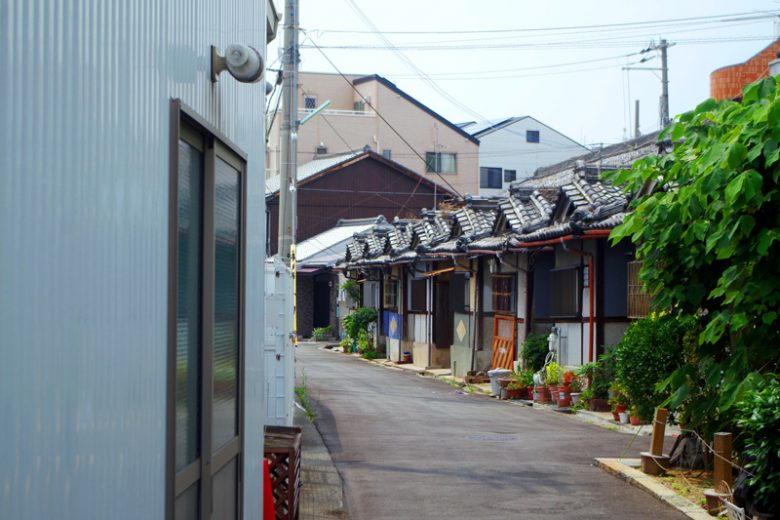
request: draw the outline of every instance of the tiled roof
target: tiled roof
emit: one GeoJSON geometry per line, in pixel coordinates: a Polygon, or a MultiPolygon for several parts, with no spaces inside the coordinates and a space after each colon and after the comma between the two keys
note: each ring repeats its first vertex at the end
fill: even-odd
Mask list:
{"type": "MultiPolygon", "coordinates": [[[[302,181],[342,163],[367,153],[361,149],[360,151],[330,156],[314,160],[297,167],[297,180],[299,183],[302,181]]],[[[280,183],[280,175],[266,179],[266,183],[265,192],[266,196],[278,192],[280,183]]]]}

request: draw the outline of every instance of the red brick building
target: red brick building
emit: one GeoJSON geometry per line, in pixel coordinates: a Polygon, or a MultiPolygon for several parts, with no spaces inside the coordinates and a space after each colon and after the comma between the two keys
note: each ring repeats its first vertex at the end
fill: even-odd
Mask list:
{"type": "Polygon", "coordinates": [[[745,62],[720,68],[712,72],[710,76],[711,87],[710,92],[711,97],[717,100],[732,99],[740,96],[743,86],[765,77],[769,76],[769,62],[775,60],[780,49],[780,39],[778,39],[745,62]]]}

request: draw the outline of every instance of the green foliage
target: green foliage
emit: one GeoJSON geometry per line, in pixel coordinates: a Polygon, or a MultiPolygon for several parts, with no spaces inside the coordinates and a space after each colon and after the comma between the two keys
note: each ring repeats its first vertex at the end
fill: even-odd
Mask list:
{"type": "Polygon", "coordinates": [[[747,480],[747,484],[754,490],[754,497],[759,510],[776,513],[780,512],[780,434],[780,381],[775,376],[757,385],[757,389],[746,392],[744,398],[737,406],[737,425],[741,432],[739,440],[744,447],[743,455],[746,457],[745,468],[754,475],[747,480]]]}
{"type": "Polygon", "coordinates": [[[562,381],[564,372],[561,366],[557,362],[553,362],[546,366],[546,384],[551,385],[559,385],[562,381]]]}
{"type": "Polygon", "coordinates": [[[372,348],[371,345],[371,341],[368,334],[366,330],[359,330],[357,338],[357,342],[358,352],[362,354],[366,351],[372,348]]]}
{"type": "Polygon", "coordinates": [[[376,309],[363,307],[356,310],[343,319],[343,324],[345,332],[353,341],[358,341],[359,331],[367,331],[368,325],[377,320],[377,313],[376,309]]]}
{"type": "Polygon", "coordinates": [[[312,421],[316,418],[316,409],[307,394],[306,375],[304,370],[301,379],[301,386],[295,387],[294,391],[309,420],[312,421]]]}
{"type": "Polygon", "coordinates": [[[636,407],[639,417],[646,421],[652,420],[655,408],[669,396],[668,388],[662,391],[656,389],[657,384],[665,379],[682,364],[684,334],[691,328],[692,320],[667,314],[654,314],[632,323],[614,350],[616,379],[632,405],[636,407]]]}
{"type": "Polygon", "coordinates": [[[523,344],[522,353],[523,367],[537,371],[543,367],[548,350],[547,334],[532,334],[527,337],[523,344]]]}
{"type": "Polygon", "coordinates": [[[341,284],[340,289],[345,292],[352,302],[355,307],[358,304],[360,299],[360,286],[355,280],[351,279],[347,279],[344,283],[341,284]]]}
{"type": "Polygon", "coordinates": [[[339,345],[344,353],[348,353],[351,352],[352,348],[353,341],[348,337],[346,337],[341,340],[340,339],[339,345]]]}
{"type": "Polygon", "coordinates": [[[519,386],[516,388],[524,388],[529,386],[533,386],[533,379],[534,371],[531,369],[524,369],[526,370],[519,369],[513,376],[514,381],[518,383],[519,386]]]}
{"type": "Polygon", "coordinates": [[[370,359],[368,360],[376,359],[380,356],[379,355],[375,349],[371,347],[367,348],[361,352],[361,357],[365,359],[370,359]]]}
{"type": "Polygon", "coordinates": [[[329,325],[325,327],[314,328],[312,332],[312,338],[316,341],[324,341],[327,336],[331,335],[333,331],[333,326],[329,325]]]}
{"type": "Polygon", "coordinates": [[[647,157],[633,164],[632,168],[608,175],[611,181],[633,194],[644,193],[655,186],[654,192],[636,199],[633,212],[611,233],[613,243],[625,239],[637,244],[638,257],[643,261],[640,276],[658,308],[671,308],[685,314],[701,316],[700,333],[685,363],[661,386],[672,395],[668,404],[672,410],[683,405],[690,425],[704,430],[705,435],[730,425],[734,404],[759,380],[758,373],[777,371],[780,360],[780,320],[780,219],[780,99],[775,78],[767,78],[745,87],[742,102],[706,100],[692,111],[678,116],[674,124],[660,136],[675,141],[674,151],[668,155],[647,157]]]}

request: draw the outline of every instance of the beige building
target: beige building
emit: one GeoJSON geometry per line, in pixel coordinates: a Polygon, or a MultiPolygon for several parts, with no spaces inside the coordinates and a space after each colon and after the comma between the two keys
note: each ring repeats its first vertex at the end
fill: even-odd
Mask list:
{"type": "MultiPolygon", "coordinates": [[[[430,176],[431,180],[452,188],[462,195],[479,193],[479,140],[404,92],[387,79],[377,75],[365,76],[350,75],[345,78],[337,74],[300,72],[299,77],[299,119],[327,100],[331,102],[327,109],[301,126],[298,132],[298,163],[303,164],[322,154],[334,154],[360,150],[366,146],[414,171],[430,176]]],[[[279,133],[281,114],[277,114],[269,135],[266,173],[269,178],[279,174],[279,133]]]]}

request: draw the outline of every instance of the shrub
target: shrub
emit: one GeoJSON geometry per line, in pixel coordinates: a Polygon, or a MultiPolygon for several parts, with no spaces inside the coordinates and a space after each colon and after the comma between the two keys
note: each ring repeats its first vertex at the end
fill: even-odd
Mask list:
{"type": "Polygon", "coordinates": [[[339,343],[339,345],[342,349],[344,353],[349,353],[352,351],[352,347],[353,343],[351,339],[347,337],[344,337],[339,343]]]}
{"type": "Polygon", "coordinates": [[[372,359],[376,359],[380,356],[379,355],[374,348],[370,347],[361,352],[361,356],[362,358],[371,360],[372,359]]]}
{"type": "Polygon", "coordinates": [[[346,334],[354,341],[358,340],[359,331],[367,331],[368,325],[377,320],[377,311],[373,308],[364,308],[366,307],[357,309],[357,310],[343,319],[343,324],[346,334]]]}
{"type": "Polygon", "coordinates": [[[636,406],[639,417],[645,421],[650,421],[657,406],[669,396],[669,390],[658,391],[657,385],[668,377],[683,364],[683,341],[686,331],[694,324],[691,319],[665,314],[654,314],[632,323],[614,350],[616,380],[632,404],[636,406]]]}
{"type": "Polygon", "coordinates": [[[548,348],[547,335],[543,334],[532,334],[527,337],[523,344],[522,353],[523,366],[534,371],[540,371],[544,365],[545,359],[548,352],[548,348]]]}
{"type": "Polygon", "coordinates": [[[737,404],[737,427],[742,431],[738,441],[744,446],[743,454],[746,461],[744,467],[753,474],[745,481],[753,493],[754,500],[758,510],[769,513],[780,513],[780,434],[780,381],[774,376],[759,384],[756,390],[746,392],[743,400],[737,404]]]}
{"type": "Polygon", "coordinates": [[[316,341],[323,341],[332,333],[333,329],[332,325],[327,325],[329,326],[323,327],[314,328],[312,332],[312,338],[316,341]]]}
{"type": "Polygon", "coordinates": [[[562,382],[564,373],[562,368],[557,362],[553,362],[546,366],[546,384],[551,385],[556,385],[562,382]]]}
{"type": "Polygon", "coordinates": [[[347,279],[344,283],[341,284],[340,289],[345,292],[348,297],[352,302],[355,307],[359,303],[360,295],[360,286],[355,280],[351,279],[347,279]]]}

